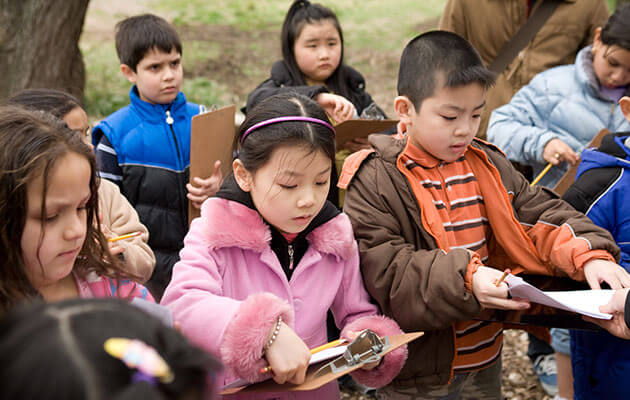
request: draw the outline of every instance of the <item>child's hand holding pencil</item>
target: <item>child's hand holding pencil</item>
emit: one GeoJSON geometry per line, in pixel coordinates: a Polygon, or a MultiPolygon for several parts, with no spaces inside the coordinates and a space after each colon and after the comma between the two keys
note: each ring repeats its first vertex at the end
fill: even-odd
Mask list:
{"type": "Polygon", "coordinates": [[[510,273],[509,269],[502,271],[481,265],[473,275],[472,280],[472,290],[475,297],[482,307],[493,309],[520,310],[529,308],[530,305],[528,301],[520,299],[512,299],[508,298],[508,286],[501,284],[505,278],[510,273]]]}

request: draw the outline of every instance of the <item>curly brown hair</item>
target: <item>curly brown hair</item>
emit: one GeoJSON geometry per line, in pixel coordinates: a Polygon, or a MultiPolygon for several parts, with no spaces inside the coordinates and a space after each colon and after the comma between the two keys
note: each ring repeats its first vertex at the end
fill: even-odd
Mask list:
{"type": "MultiPolygon", "coordinates": [[[[25,272],[25,265],[20,243],[26,221],[28,207],[27,200],[27,185],[37,177],[43,177],[43,194],[47,193],[49,176],[58,161],[71,152],[84,157],[89,163],[91,172],[90,185],[91,195],[86,205],[87,217],[87,230],[84,243],[72,271],[81,277],[85,277],[90,271],[117,279],[127,277],[138,281],[138,278],[123,271],[119,261],[109,251],[106,239],[101,231],[98,216],[98,193],[99,179],[96,173],[96,162],[91,148],[82,141],[78,133],[69,129],[63,121],[41,111],[35,111],[13,106],[0,107],[0,222],[0,293],[0,315],[18,302],[42,296],[32,285],[25,272]]],[[[45,221],[46,203],[46,196],[43,195],[41,207],[41,220],[45,221]]],[[[38,246],[41,246],[44,233],[43,221],[38,246]]]]}

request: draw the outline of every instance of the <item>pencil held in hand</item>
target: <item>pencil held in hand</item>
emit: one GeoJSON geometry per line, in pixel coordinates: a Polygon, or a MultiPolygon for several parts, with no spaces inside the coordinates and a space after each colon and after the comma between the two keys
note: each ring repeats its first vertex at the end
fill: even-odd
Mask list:
{"type": "Polygon", "coordinates": [[[139,236],[141,235],[141,232],[139,231],[115,237],[109,238],[108,239],[109,242],[113,242],[139,236]]]}
{"type": "Polygon", "coordinates": [[[505,269],[501,277],[496,281],[495,286],[497,287],[501,286],[500,285],[504,280],[510,272],[510,270],[509,269],[505,269]]]}

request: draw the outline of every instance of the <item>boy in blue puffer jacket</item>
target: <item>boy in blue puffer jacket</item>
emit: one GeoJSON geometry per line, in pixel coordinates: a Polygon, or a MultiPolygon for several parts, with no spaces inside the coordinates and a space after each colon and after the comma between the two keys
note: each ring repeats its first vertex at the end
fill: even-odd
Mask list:
{"type": "MultiPolygon", "coordinates": [[[[564,199],[580,211],[584,212],[595,224],[608,230],[621,250],[620,265],[630,271],[630,210],[627,206],[630,193],[630,131],[606,135],[598,149],[585,149],[582,153],[576,180],[564,195],[564,199]]],[[[630,388],[625,381],[630,374],[630,342],[623,340],[604,332],[571,331],[571,356],[574,378],[575,399],[616,398],[630,398],[630,388]]],[[[630,97],[626,96],[620,100],[620,107],[626,119],[630,122],[630,97]]]]}
{"type": "Polygon", "coordinates": [[[119,185],[121,191],[138,212],[141,221],[149,230],[149,244],[156,256],[156,267],[147,285],[158,300],[170,280],[172,268],[179,258],[178,254],[188,227],[188,199],[197,207],[207,198],[217,191],[221,182],[220,164],[216,162],[213,176],[204,180],[196,176],[194,180],[197,187],[187,183],[189,178],[190,150],[190,130],[192,117],[204,111],[204,107],[186,101],[184,94],[180,92],[183,76],[181,61],[182,46],[176,30],[165,19],[149,14],[127,18],[116,25],[116,47],[123,75],[133,84],[129,94],[131,104],[112,114],[95,126],[92,136],[101,177],[108,179],[119,185]]]}

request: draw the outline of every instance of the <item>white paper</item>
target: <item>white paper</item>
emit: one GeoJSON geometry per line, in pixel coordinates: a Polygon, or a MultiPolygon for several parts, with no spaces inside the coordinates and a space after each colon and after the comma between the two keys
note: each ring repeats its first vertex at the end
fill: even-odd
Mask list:
{"type": "Polygon", "coordinates": [[[509,274],[505,280],[509,287],[509,291],[512,297],[527,299],[533,302],[600,319],[611,319],[613,315],[599,312],[599,307],[608,303],[612,297],[614,290],[587,290],[565,291],[542,291],[526,282],[522,278],[509,274]]]}
{"type": "MultiPolygon", "coordinates": [[[[335,347],[334,347],[320,351],[312,355],[309,361],[309,365],[311,365],[330,359],[340,356],[346,349],[348,345],[340,345],[335,347]]],[[[221,390],[222,391],[229,389],[245,386],[251,384],[247,380],[239,379],[229,384],[224,386],[221,390]]]]}

